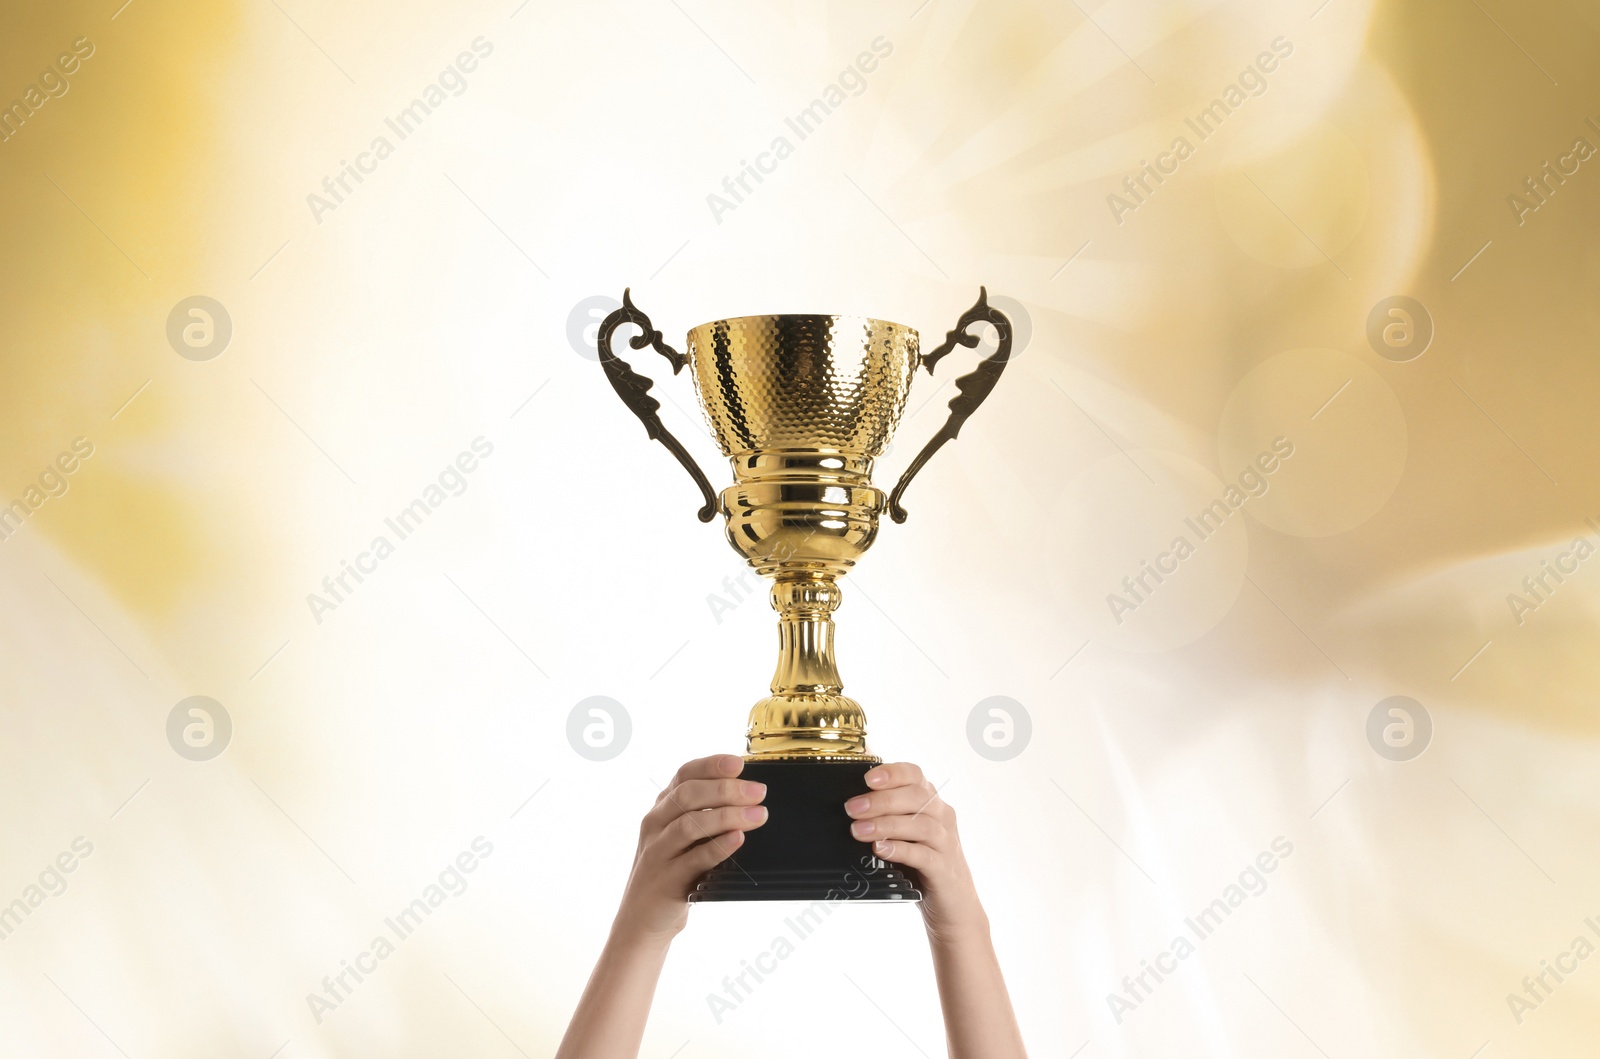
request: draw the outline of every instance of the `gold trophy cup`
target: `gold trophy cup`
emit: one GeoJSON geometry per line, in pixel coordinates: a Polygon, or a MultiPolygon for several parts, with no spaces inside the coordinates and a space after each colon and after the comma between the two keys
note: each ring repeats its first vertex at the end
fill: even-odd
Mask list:
{"type": "Polygon", "coordinates": [[[702,522],[724,514],[727,540],[761,576],[772,579],[771,602],[779,617],[779,655],[770,693],[750,710],[744,776],[767,784],[768,823],[749,834],[738,854],[702,877],[691,900],[823,899],[833,897],[918,900],[916,880],[904,869],[873,857],[851,836],[843,802],[867,789],[861,777],[880,759],[868,751],[864,710],[844,692],[834,659],[832,614],[841,601],[840,580],[873,543],[884,510],[898,523],[907,518],[899,499],[920,469],[958,430],[994,388],[1011,354],[1012,324],[981,295],[939,347],[923,357],[915,329],[866,317],[819,315],[750,316],[704,323],[687,333],[687,355],[670,348],[625,291],[622,306],[602,321],[597,340],[600,364],[624,403],[687,470],[703,492],[702,522]],[[872,466],[894,434],[918,366],[932,370],[953,349],[980,344],[968,329],[984,322],[996,328],[997,349],[959,380],[946,423],[917,455],[888,496],[871,482],[872,466]],[[637,373],[611,349],[614,333],[630,323],[642,332],[628,341],[635,351],[650,345],[678,371],[689,365],[712,433],[733,468],[734,483],[719,494],[660,419],[651,380],[637,373]]]}

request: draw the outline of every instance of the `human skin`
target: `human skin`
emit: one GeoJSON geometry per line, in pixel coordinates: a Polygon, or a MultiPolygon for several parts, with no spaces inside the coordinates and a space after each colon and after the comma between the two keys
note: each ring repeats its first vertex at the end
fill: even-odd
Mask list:
{"type": "Polygon", "coordinates": [[[874,855],[917,870],[925,897],[920,905],[933,959],[950,1059],[1023,1059],[1025,1050],[991,938],[988,919],[983,909],[961,847],[955,813],[914,763],[880,764],[864,776],[870,791],[845,802],[853,837],[872,844],[874,855]]]}
{"type": "MultiPolygon", "coordinates": [[[[765,785],[739,779],[744,760],[734,755],[719,755],[687,762],[665,787],[642,822],[633,867],[609,935],[557,1053],[557,1059],[636,1059],[659,975],[672,940],[687,925],[688,897],[697,877],[741,848],[745,833],[766,823],[765,785]]],[[[1026,1055],[990,937],[989,926],[962,853],[954,813],[914,764],[879,765],[865,774],[868,792],[845,802],[853,837],[871,845],[875,855],[915,869],[923,882],[922,913],[931,949],[951,1059],[1018,1059],[1026,1055]]]]}

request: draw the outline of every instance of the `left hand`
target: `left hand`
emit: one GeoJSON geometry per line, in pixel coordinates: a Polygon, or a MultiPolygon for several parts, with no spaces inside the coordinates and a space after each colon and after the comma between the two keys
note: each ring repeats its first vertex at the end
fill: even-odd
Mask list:
{"type": "Polygon", "coordinates": [[[921,905],[927,930],[936,939],[946,939],[970,930],[987,929],[987,922],[961,848],[954,809],[945,803],[917,765],[907,763],[881,764],[864,775],[870,791],[846,801],[845,810],[852,819],[851,834],[858,840],[871,843],[874,856],[915,869],[921,877],[924,899],[921,905]]]}

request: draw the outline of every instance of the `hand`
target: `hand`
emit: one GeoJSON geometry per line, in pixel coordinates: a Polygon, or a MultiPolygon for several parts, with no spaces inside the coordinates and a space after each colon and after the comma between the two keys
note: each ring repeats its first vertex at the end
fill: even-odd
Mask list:
{"type": "Polygon", "coordinates": [[[924,899],[921,905],[926,927],[932,940],[946,940],[965,932],[987,929],[987,922],[961,848],[954,810],[940,798],[936,789],[913,763],[878,765],[866,773],[865,780],[871,791],[846,801],[845,810],[852,819],[851,834],[858,840],[871,843],[874,855],[915,869],[921,876],[924,899]]]}
{"type": "Polygon", "coordinates": [[[737,779],[744,761],[736,755],[716,755],[685,763],[658,796],[655,805],[642,820],[636,855],[613,930],[666,941],[683,929],[687,920],[687,897],[696,879],[742,846],[744,832],[763,825],[768,810],[759,804],[766,794],[765,784],[737,779]]]}

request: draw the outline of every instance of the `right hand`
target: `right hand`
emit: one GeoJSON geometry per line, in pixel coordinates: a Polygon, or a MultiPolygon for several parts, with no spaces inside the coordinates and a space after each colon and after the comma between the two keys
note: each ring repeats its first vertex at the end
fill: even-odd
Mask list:
{"type": "Polygon", "coordinates": [[[643,818],[634,863],[616,919],[616,928],[646,936],[668,939],[683,929],[687,921],[687,897],[699,876],[734,853],[743,844],[744,832],[763,825],[767,818],[767,809],[760,804],[766,793],[765,784],[737,779],[744,765],[743,759],[734,755],[717,755],[686,762],[657,797],[656,804],[643,818]]]}

